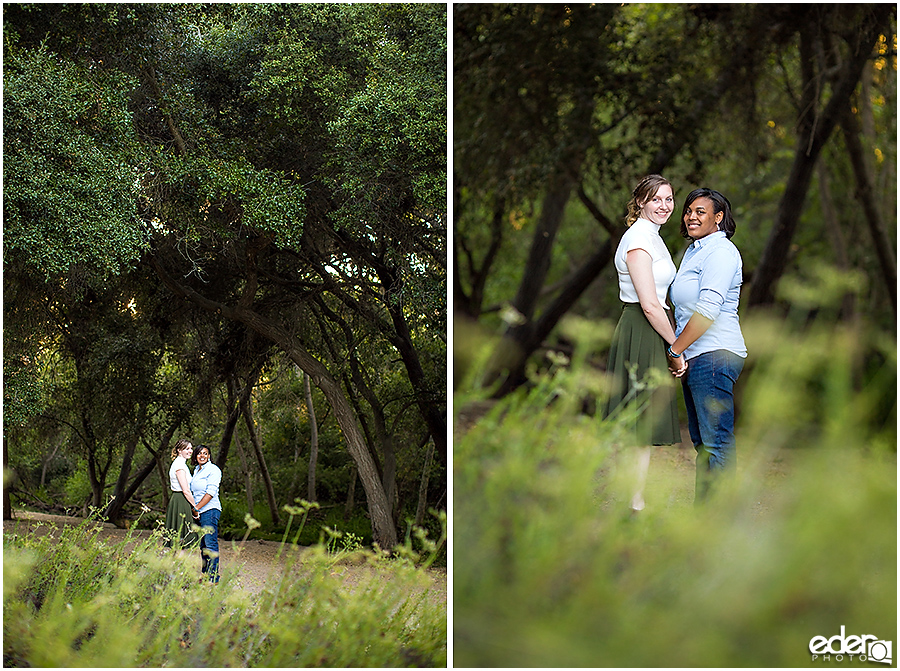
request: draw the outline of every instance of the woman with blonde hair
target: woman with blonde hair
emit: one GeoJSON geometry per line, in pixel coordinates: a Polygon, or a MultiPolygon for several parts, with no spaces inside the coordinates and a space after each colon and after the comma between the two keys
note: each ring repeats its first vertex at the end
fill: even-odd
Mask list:
{"type": "Polygon", "coordinates": [[[193,449],[192,443],[185,439],[180,439],[173,448],[171,455],[173,460],[169,470],[171,495],[167,509],[165,527],[170,532],[166,541],[166,546],[171,547],[174,540],[179,548],[191,547],[197,544],[199,540],[197,533],[191,530],[195,519],[199,518],[199,513],[190,488],[191,474],[186,461],[191,457],[193,449]]]}
{"type": "Polygon", "coordinates": [[[667,347],[677,339],[665,299],[677,269],[659,232],[675,209],[672,185],[660,175],[648,175],[637,184],[628,203],[627,230],[622,236],[614,258],[623,310],[614,334],[609,356],[608,373],[613,385],[604,410],[605,418],[634,401],[639,409],[633,425],[633,443],[638,448],[635,490],[631,502],[632,512],[644,509],[643,491],[650,462],[650,446],[680,443],[675,387],[670,372],[679,377],[685,370],[684,357],[667,358],[667,347]]]}

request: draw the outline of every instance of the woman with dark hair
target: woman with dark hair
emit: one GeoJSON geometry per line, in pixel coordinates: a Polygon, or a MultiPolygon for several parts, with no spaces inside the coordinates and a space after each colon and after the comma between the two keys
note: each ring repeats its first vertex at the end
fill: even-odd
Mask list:
{"type": "Polygon", "coordinates": [[[200,547],[202,562],[202,573],[209,573],[209,580],[214,583],[219,583],[219,563],[218,526],[221,513],[221,503],[219,497],[219,489],[223,472],[212,462],[209,448],[203,444],[195,448],[191,460],[196,466],[191,483],[191,491],[197,502],[199,512],[199,526],[203,529],[211,529],[200,537],[200,547]]]}
{"type": "Polygon", "coordinates": [[[685,254],[671,289],[671,297],[675,310],[677,340],[666,350],[670,357],[684,356],[689,366],[682,379],[690,435],[697,453],[695,503],[709,498],[710,490],[720,475],[733,471],[736,463],[734,431],[734,385],[742,370],[747,351],[739,323],[738,309],[742,279],[742,260],[739,251],[730,240],[736,229],[730,203],[723,194],[707,188],[699,188],[689,194],[684,204],[680,230],[683,236],[692,241],[685,254]]]}
{"type": "Polygon", "coordinates": [[[172,461],[169,472],[171,494],[166,513],[165,528],[170,532],[167,536],[165,544],[169,548],[175,543],[177,548],[182,548],[196,545],[198,538],[192,527],[195,518],[198,514],[194,499],[191,493],[190,485],[192,477],[187,465],[187,459],[191,457],[193,447],[191,442],[185,439],[180,439],[173,448],[171,454],[172,461]]]}
{"type": "Polygon", "coordinates": [[[647,175],[633,190],[625,223],[629,228],[622,236],[614,257],[619,283],[619,297],[623,304],[623,311],[615,330],[609,356],[608,375],[613,385],[603,413],[606,418],[619,409],[635,401],[640,409],[635,422],[633,440],[638,449],[635,491],[631,501],[632,512],[644,509],[643,489],[650,463],[650,446],[671,444],[680,442],[675,389],[667,370],[678,376],[684,370],[684,360],[680,356],[667,360],[666,347],[677,338],[666,305],[667,292],[677,272],[669,251],[659,234],[660,229],[668,220],[675,206],[672,185],[660,175],[647,175]],[[653,384],[644,391],[645,378],[652,375],[657,370],[656,380],[663,383],[655,388],[653,384]]]}

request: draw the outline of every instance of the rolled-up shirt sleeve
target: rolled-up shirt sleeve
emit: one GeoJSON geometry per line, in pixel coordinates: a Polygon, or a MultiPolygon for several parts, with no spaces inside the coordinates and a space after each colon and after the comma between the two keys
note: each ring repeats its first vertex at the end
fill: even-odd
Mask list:
{"type": "Polygon", "coordinates": [[[213,469],[209,474],[206,480],[205,489],[204,493],[208,493],[213,499],[217,498],[221,480],[221,471],[218,469],[213,469]]]}
{"type": "Polygon", "coordinates": [[[706,318],[714,322],[719,315],[740,263],[732,254],[724,253],[710,256],[700,272],[699,283],[699,298],[694,310],[706,318]]]}
{"type": "Polygon", "coordinates": [[[695,307],[695,311],[711,321],[715,321],[721,311],[721,308],[724,303],[724,295],[720,294],[716,289],[710,287],[706,287],[701,289],[698,302],[695,307]]]}

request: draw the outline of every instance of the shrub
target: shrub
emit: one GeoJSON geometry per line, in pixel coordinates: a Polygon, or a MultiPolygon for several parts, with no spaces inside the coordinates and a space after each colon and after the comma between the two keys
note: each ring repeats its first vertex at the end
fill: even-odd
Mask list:
{"type": "Polygon", "coordinates": [[[226,574],[218,585],[197,582],[195,557],[161,548],[159,530],[138,543],[128,534],[123,542],[108,544],[97,541],[97,532],[88,522],[76,528],[52,529],[48,535],[11,533],[4,536],[4,666],[162,667],[301,666],[446,666],[446,613],[442,600],[433,595],[431,578],[409,561],[357,550],[355,556],[372,570],[360,572],[351,590],[333,570],[337,557],[320,546],[297,553],[295,545],[282,546],[288,555],[283,572],[275,569],[263,592],[252,597],[233,583],[234,574],[226,574]]]}
{"type": "Polygon", "coordinates": [[[66,480],[64,487],[64,493],[63,498],[65,505],[73,507],[82,507],[91,495],[91,487],[88,474],[87,464],[82,461],[66,480]]]}

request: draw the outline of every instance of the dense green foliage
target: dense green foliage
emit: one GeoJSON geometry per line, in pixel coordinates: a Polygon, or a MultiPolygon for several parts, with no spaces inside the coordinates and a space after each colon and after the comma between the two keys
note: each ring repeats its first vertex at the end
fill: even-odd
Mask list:
{"type": "Polygon", "coordinates": [[[128,535],[119,543],[98,542],[99,527],[87,522],[78,527],[38,529],[26,534],[4,533],[4,666],[164,667],[354,667],[445,666],[446,658],[445,604],[433,585],[433,578],[410,563],[417,557],[407,549],[407,559],[391,560],[334,543],[330,552],[322,545],[299,552],[290,542],[281,546],[288,560],[273,567],[272,578],[259,595],[252,595],[238,585],[233,573],[217,585],[197,582],[197,557],[161,549],[159,530],[142,539],[128,535]],[[342,580],[336,567],[351,558],[359,578],[351,588],[342,580]]]}
{"type": "Polygon", "coordinates": [[[101,273],[116,272],[122,263],[133,263],[148,244],[139,226],[134,203],[137,195],[135,162],[137,149],[127,109],[129,92],[136,83],[125,74],[72,63],[52,54],[43,46],[4,60],[4,257],[23,258],[31,271],[53,277],[66,273],[72,264],[94,265],[101,273]]]}
{"type": "MultiPolygon", "coordinates": [[[[738,477],[732,488],[704,507],[693,507],[693,449],[659,448],[651,462],[645,511],[629,517],[631,456],[615,447],[620,424],[582,414],[582,399],[602,393],[600,374],[585,363],[589,352],[611,336],[611,329],[573,318],[562,327],[577,345],[570,367],[561,360],[548,372],[532,371],[532,389],[509,395],[474,424],[466,415],[478,397],[460,394],[455,405],[468,430],[459,428],[454,448],[454,663],[461,666],[612,667],[769,667],[810,665],[809,641],[816,635],[869,634],[891,641],[897,626],[896,361],[895,347],[872,331],[818,321],[802,335],[786,335],[782,323],[750,318],[744,326],[749,348],[757,353],[757,373],[738,382],[738,477]]],[[[845,658],[842,664],[868,664],[845,658]]]]}

